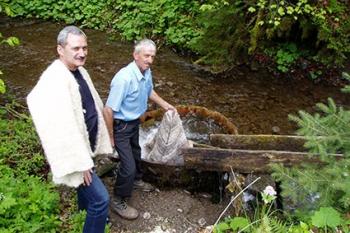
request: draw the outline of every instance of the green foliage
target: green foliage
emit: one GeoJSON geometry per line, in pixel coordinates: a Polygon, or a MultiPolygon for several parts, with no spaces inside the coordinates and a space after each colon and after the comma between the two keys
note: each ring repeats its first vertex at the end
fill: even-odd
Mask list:
{"type": "Polygon", "coordinates": [[[207,65],[211,65],[214,71],[220,71],[225,69],[229,66],[236,62],[243,62],[248,60],[248,52],[247,41],[249,41],[249,30],[246,24],[244,13],[247,6],[243,1],[209,1],[209,3],[201,6],[201,13],[197,19],[199,36],[194,38],[190,43],[190,48],[202,56],[195,62],[198,64],[207,65]]]}
{"type": "Polygon", "coordinates": [[[247,218],[241,217],[234,217],[230,222],[230,226],[233,231],[240,231],[244,232],[248,230],[250,228],[247,228],[249,224],[249,220],[247,218]]]}
{"type": "Polygon", "coordinates": [[[29,2],[25,0],[12,0],[10,4],[14,11],[16,16],[36,17],[46,19],[62,20],[69,24],[75,24],[80,23],[84,26],[97,29],[106,29],[118,31],[128,40],[140,39],[146,37],[165,40],[169,44],[173,44],[179,46],[188,47],[189,42],[196,34],[193,17],[198,13],[199,5],[197,1],[189,0],[182,0],[178,1],[164,0],[148,1],[150,0],[134,1],[110,0],[106,1],[94,0],[93,1],[87,0],[78,1],[62,0],[57,1],[41,0],[34,0],[29,2]]]}
{"type": "Polygon", "coordinates": [[[328,228],[326,227],[334,228],[340,225],[341,225],[342,219],[338,211],[337,211],[331,207],[321,207],[320,210],[315,212],[311,219],[313,225],[319,228],[328,228]]]}
{"type": "Polygon", "coordinates": [[[31,120],[26,115],[18,113],[14,108],[21,109],[25,108],[19,104],[13,103],[0,108],[0,130],[1,134],[0,143],[0,159],[6,164],[16,169],[14,171],[16,175],[35,174],[41,174],[42,169],[45,168],[45,159],[42,153],[40,142],[35,131],[31,120]],[[15,115],[21,118],[9,121],[9,119],[15,115]]]}
{"type": "MultiPolygon", "coordinates": [[[[83,0],[79,1],[63,0],[54,1],[50,0],[6,0],[10,9],[12,9],[15,16],[34,17],[64,21],[68,24],[81,24],[87,27],[121,33],[124,38],[128,40],[140,39],[146,37],[178,47],[192,50],[200,56],[196,63],[212,65],[215,72],[229,68],[232,64],[248,61],[250,55],[268,49],[273,50],[277,45],[287,43],[296,44],[299,49],[306,48],[312,51],[312,58],[328,65],[342,65],[349,55],[350,49],[350,18],[348,14],[350,6],[343,1],[337,0],[322,1],[300,0],[293,1],[239,0],[208,0],[204,1],[186,0],[173,1],[169,0],[146,0],[136,1],[110,0],[106,1],[96,0],[83,0]]],[[[276,59],[279,70],[285,73],[298,56],[297,52],[284,48],[274,55],[276,59]]],[[[309,75],[316,77],[317,73],[309,75]]]]}
{"type": "Polygon", "coordinates": [[[0,191],[1,195],[0,206],[0,232],[56,232],[56,228],[61,224],[58,218],[59,209],[58,207],[59,201],[59,197],[52,185],[43,183],[43,181],[38,177],[27,175],[16,176],[12,169],[6,165],[0,164],[0,191]]]}
{"type": "Polygon", "coordinates": [[[345,219],[341,218],[338,212],[332,208],[330,207],[323,208],[325,207],[323,207],[312,216],[312,220],[309,224],[302,222],[299,223],[299,225],[295,224],[295,225],[290,226],[287,232],[290,233],[300,233],[321,232],[323,233],[332,232],[336,233],[341,232],[348,233],[350,228],[346,225],[349,224],[349,220],[346,221],[345,219]],[[337,216],[333,216],[334,213],[337,216]]]}
{"type": "Polygon", "coordinates": [[[299,111],[299,116],[290,116],[290,119],[296,122],[300,128],[297,133],[306,137],[307,141],[305,147],[323,162],[322,167],[318,164],[305,164],[300,168],[284,168],[278,165],[274,166],[274,171],[273,176],[278,180],[282,182],[282,196],[289,199],[297,209],[296,214],[300,214],[304,219],[309,219],[309,212],[318,209],[323,206],[329,206],[341,211],[346,212],[350,206],[350,176],[349,172],[350,160],[350,111],[336,105],[333,100],[329,98],[328,105],[321,103],[317,104],[318,112],[313,115],[303,111],[299,111]],[[335,155],[335,153],[342,153],[341,157],[335,155]]]}
{"type": "Polygon", "coordinates": [[[322,76],[322,71],[321,70],[318,70],[314,71],[310,71],[309,74],[311,79],[314,80],[320,77],[321,74],[322,76]]]}
{"type": "Polygon", "coordinates": [[[287,43],[279,49],[275,55],[275,59],[277,64],[277,69],[281,71],[281,72],[285,72],[289,71],[290,66],[295,62],[300,55],[300,53],[297,49],[296,45],[293,43],[287,43]]]}
{"type": "Polygon", "coordinates": [[[83,232],[84,221],[86,216],[86,212],[84,211],[79,211],[81,212],[77,212],[72,215],[69,221],[70,228],[69,231],[71,233],[78,233],[83,232]]]}
{"type": "Polygon", "coordinates": [[[228,230],[235,232],[241,231],[242,232],[249,232],[250,227],[249,229],[250,222],[247,218],[241,217],[236,217],[232,218],[228,218],[224,221],[219,223],[214,229],[214,233],[218,233],[225,232],[228,230]]]}
{"type": "MultiPolygon", "coordinates": [[[[3,44],[8,44],[8,45],[13,47],[19,45],[20,43],[19,39],[15,37],[10,37],[5,39],[1,33],[0,34],[0,45],[3,44]]],[[[14,15],[12,9],[4,2],[0,2],[0,13],[4,11],[7,15],[12,16],[14,15]]],[[[3,80],[1,78],[0,81],[0,94],[4,94],[6,91],[6,86],[3,80]]],[[[0,76],[3,75],[3,71],[2,73],[0,69],[0,76]]]]}
{"type": "Polygon", "coordinates": [[[4,0],[6,1],[1,1],[0,4],[0,12],[4,12],[6,15],[10,16],[14,16],[14,13],[12,9],[7,2],[9,1],[4,0]]]}
{"type": "Polygon", "coordinates": [[[287,232],[289,228],[288,228],[286,223],[274,217],[267,215],[261,216],[261,218],[251,222],[248,218],[240,217],[228,218],[222,222],[219,223],[214,229],[213,233],[234,232],[239,232],[244,233],[242,232],[257,233],[283,233],[287,232]]]}
{"type": "Polygon", "coordinates": [[[169,44],[185,47],[187,47],[192,38],[196,37],[196,33],[194,23],[194,18],[198,13],[199,9],[199,5],[197,1],[187,0],[172,1],[170,0],[161,0],[151,1],[147,0],[137,1],[110,0],[109,3],[109,8],[112,13],[111,20],[111,24],[112,28],[120,32],[127,40],[140,39],[145,37],[164,40],[169,44]]]}
{"type": "MultiPolygon", "coordinates": [[[[4,82],[1,78],[0,81],[0,94],[4,94],[6,91],[6,87],[4,82]]],[[[4,74],[2,73],[0,69],[0,75],[4,74]]]]}
{"type": "MultiPolygon", "coordinates": [[[[342,78],[346,79],[346,80],[350,81],[350,76],[347,72],[343,72],[342,74],[342,78]]],[[[343,88],[342,89],[343,92],[346,93],[350,93],[350,85],[346,86],[343,88]]]]}
{"type": "Polygon", "coordinates": [[[251,232],[256,233],[283,233],[287,232],[287,228],[286,223],[283,222],[283,221],[276,218],[268,217],[269,216],[264,216],[261,220],[261,221],[256,228],[251,232]]]}
{"type": "Polygon", "coordinates": [[[275,201],[276,197],[276,192],[272,186],[267,186],[261,194],[263,202],[261,203],[257,202],[257,206],[255,209],[255,213],[253,217],[240,217],[226,218],[225,220],[214,226],[214,233],[229,232],[241,232],[264,233],[283,233],[287,232],[287,224],[281,220],[278,219],[276,215],[276,211],[272,211],[271,208],[275,201]]]}
{"type": "Polygon", "coordinates": [[[350,153],[350,136],[349,132],[350,115],[350,111],[346,110],[342,107],[338,107],[330,97],[328,100],[328,105],[321,103],[316,105],[318,109],[321,113],[316,113],[312,115],[304,111],[299,111],[299,117],[294,116],[290,116],[290,119],[296,122],[300,128],[297,132],[300,135],[306,136],[308,142],[304,145],[313,153],[319,153],[322,157],[320,158],[330,163],[329,159],[335,160],[335,158],[330,154],[338,152],[344,153],[347,159],[350,153]]]}
{"type": "Polygon", "coordinates": [[[40,146],[32,125],[28,118],[23,114],[18,113],[15,109],[23,108],[17,104],[12,104],[0,108],[0,130],[1,134],[0,143],[0,197],[0,232],[55,232],[60,223],[58,218],[59,208],[59,197],[52,184],[44,182],[39,172],[45,164],[43,155],[39,153],[41,151],[40,146]]]}
{"type": "Polygon", "coordinates": [[[104,17],[105,11],[104,12],[105,3],[104,1],[94,0],[82,0],[78,1],[62,0],[55,1],[49,0],[35,0],[31,1],[21,0],[11,0],[9,4],[13,10],[15,16],[35,17],[40,18],[47,19],[51,19],[63,21],[69,24],[75,24],[80,23],[84,26],[97,29],[103,29],[106,25],[106,21],[104,21],[104,17]]]}
{"type": "Polygon", "coordinates": [[[301,221],[300,223],[299,221],[299,225],[297,225],[295,224],[290,227],[289,226],[288,233],[310,233],[310,227],[305,223],[301,221]]]}
{"type": "MultiPolygon", "coordinates": [[[[43,183],[43,180],[38,176],[28,175],[31,174],[37,174],[38,170],[44,165],[43,156],[37,153],[31,153],[31,148],[37,148],[38,143],[32,125],[25,120],[19,120],[7,121],[11,117],[7,114],[11,112],[18,116],[22,115],[13,110],[13,107],[20,107],[13,105],[0,108],[0,133],[1,131],[0,145],[0,232],[56,232],[56,228],[61,224],[58,218],[59,207],[58,209],[59,199],[57,192],[52,192],[54,188],[51,184],[43,183]]],[[[19,45],[20,41],[15,37],[4,38],[0,32],[0,44],[6,44],[13,47],[19,45]]],[[[12,9],[5,3],[1,1],[0,6],[0,12],[4,11],[8,15],[13,15],[12,9]]],[[[6,89],[4,82],[0,78],[0,93],[5,93],[6,89]]],[[[0,70],[0,75],[4,74],[0,70]]]]}
{"type": "MultiPolygon", "coordinates": [[[[279,45],[287,42],[296,44],[299,49],[306,49],[312,52],[309,58],[327,65],[342,65],[346,60],[350,51],[350,20],[348,14],[350,7],[346,2],[334,0],[328,1],[314,1],[306,0],[286,1],[268,0],[234,1],[213,0],[201,6],[202,13],[198,18],[200,36],[192,41],[192,49],[202,55],[198,62],[205,64],[212,64],[216,66],[223,63],[230,64],[247,59],[246,56],[252,54],[256,51],[274,50],[279,45]]],[[[274,54],[279,70],[286,72],[291,64],[301,55],[282,48],[278,55],[274,54]]]]}
{"type": "MultiPolygon", "coordinates": [[[[71,216],[64,225],[59,217],[60,209],[60,202],[58,192],[53,185],[45,180],[48,170],[39,140],[34,129],[31,119],[24,113],[19,113],[27,111],[19,103],[14,102],[0,107],[0,180],[0,232],[31,232],[35,233],[48,232],[82,232],[85,213],[71,214],[76,212],[76,207],[65,211],[66,215],[71,216]]],[[[72,195],[69,199],[74,199],[75,195],[74,189],[72,195]]],[[[109,232],[109,228],[106,228],[106,232],[109,232]]]]}
{"type": "Polygon", "coordinates": [[[4,44],[5,43],[12,47],[19,45],[20,43],[19,39],[16,37],[9,37],[5,39],[4,40],[2,36],[0,32],[0,39],[2,39],[2,41],[0,41],[0,44],[4,44]]]}
{"type": "Polygon", "coordinates": [[[229,224],[225,222],[223,222],[219,223],[216,227],[215,225],[214,232],[215,233],[221,233],[226,231],[230,229],[230,228],[229,224]]]}
{"type": "Polygon", "coordinates": [[[257,20],[254,22],[260,25],[261,38],[264,37],[269,39],[278,38],[282,38],[291,39],[293,35],[295,41],[302,40],[307,40],[314,39],[314,43],[309,44],[317,51],[316,59],[328,65],[333,65],[334,60],[338,64],[342,64],[350,51],[349,33],[350,27],[350,20],[348,16],[349,5],[341,1],[333,0],[327,4],[323,2],[305,0],[291,1],[275,1],[257,0],[249,9],[249,14],[257,20]],[[260,11],[264,11],[264,17],[259,17],[255,14],[260,11]],[[300,38],[295,38],[295,33],[298,37],[300,38]]]}

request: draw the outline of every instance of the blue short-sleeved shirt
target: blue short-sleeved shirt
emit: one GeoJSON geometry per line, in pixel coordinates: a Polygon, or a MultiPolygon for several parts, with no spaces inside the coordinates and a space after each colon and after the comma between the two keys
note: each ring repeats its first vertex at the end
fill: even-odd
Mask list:
{"type": "Polygon", "coordinates": [[[147,109],[147,105],[148,99],[153,89],[152,76],[150,69],[145,71],[144,76],[141,72],[134,61],[127,66],[123,68],[116,74],[112,80],[110,92],[106,104],[106,106],[110,107],[113,111],[113,115],[114,119],[118,119],[128,121],[134,120],[139,118],[147,109]]]}

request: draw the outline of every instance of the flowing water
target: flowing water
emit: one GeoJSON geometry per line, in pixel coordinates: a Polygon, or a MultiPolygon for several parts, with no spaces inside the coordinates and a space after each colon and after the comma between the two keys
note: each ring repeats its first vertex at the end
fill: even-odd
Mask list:
{"type": "MultiPolygon", "coordinates": [[[[282,134],[293,134],[296,128],[295,124],[288,121],[288,114],[296,114],[299,109],[314,111],[315,104],[319,102],[326,102],[328,96],[334,98],[338,104],[346,105],[349,101],[349,96],[341,93],[339,88],[312,84],[312,81],[304,80],[298,81],[273,77],[267,71],[261,70],[255,72],[245,67],[236,69],[229,78],[215,78],[191,65],[189,58],[181,57],[168,48],[162,47],[158,52],[155,62],[152,68],[155,90],[165,99],[174,105],[181,104],[199,105],[222,113],[236,125],[240,134],[269,134],[276,132],[282,134]]],[[[2,77],[6,82],[10,90],[21,102],[35,84],[43,70],[57,57],[55,44],[57,35],[63,25],[58,23],[34,21],[26,19],[22,20],[16,19],[0,18],[0,32],[5,36],[15,36],[21,39],[21,45],[13,48],[0,44],[0,69],[5,73],[2,77]]],[[[106,100],[108,94],[110,81],[115,73],[132,60],[132,44],[121,40],[111,41],[106,33],[88,29],[85,31],[88,37],[89,51],[86,67],[89,72],[102,99],[106,100]]],[[[150,103],[150,108],[156,107],[150,103]]]]}

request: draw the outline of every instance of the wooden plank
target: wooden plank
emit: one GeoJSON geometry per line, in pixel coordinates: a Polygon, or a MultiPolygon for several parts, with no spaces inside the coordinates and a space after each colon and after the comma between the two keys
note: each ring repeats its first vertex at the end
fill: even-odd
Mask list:
{"type": "MultiPolygon", "coordinates": [[[[202,148],[187,148],[182,150],[182,155],[184,158],[184,166],[187,168],[195,168],[210,171],[230,171],[232,166],[232,170],[242,173],[267,173],[271,172],[269,165],[275,163],[282,164],[288,167],[300,165],[302,163],[315,163],[322,164],[316,155],[311,156],[307,153],[303,152],[277,151],[269,150],[248,150],[226,149],[202,148]]],[[[336,156],[340,158],[343,156],[338,153],[336,156]]]]}
{"type": "Polygon", "coordinates": [[[229,149],[257,150],[269,150],[292,151],[307,152],[307,149],[303,147],[306,141],[304,137],[300,136],[288,135],[241,135],[219,134],[210,134],[210,144],[217,147],[229,149]]]}

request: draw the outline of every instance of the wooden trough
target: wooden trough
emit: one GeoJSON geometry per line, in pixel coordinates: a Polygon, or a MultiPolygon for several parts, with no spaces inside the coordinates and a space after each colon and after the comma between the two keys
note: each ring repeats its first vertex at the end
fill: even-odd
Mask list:
{"type": "MultiPolygon", "coordinates": [[[[223,128],[224,134],[210,134],[209,144],[203,145],[195,144],[194,148],[186,148],[181,150],[181,155],[184,159],[184,164],[177,166],[156,163],[152,161],[143,161],[145,166],[149,170],[156,175],[161,173],[164,179],[166,179],[173,175],[174,170],[180,170],[184,168],[201,170],[202,171],[231,171],[231,167],[235,172],[242,173],[271,173],[270,164],[282,164],[288,167],[297,166],[303,163],[315,163],[322,164],[317,156],[309,154],[304,146],[306,141],[304,137],[289,135],[239,135],[237,128],[230,120],[218,112],[209,110],[206,108],[198,106],[176,106],[178,112],[181,117],[190,115],[200,119],[211,119],[218,125],[223,128]]],[[[164,111],[161,109],[147,112],[141,119],[143,127],[147,127],[151,125],[156,121],[161,121],[164,111]]],[[[340,158],[343,156],[338,154],[334,155],[340,158]]]]}
{"type": "MultiPolygon", "coordinates": [[[[236,126],[227,118],[220,113],[198,106],[176,106],[179,116],[184,117],[190,115],[200,119],[213,119],[215,123],[221,126],[224,130],[225,134],[211,134],[209,144],[198,146],[196,143],[194,148],[189,148],[183,149],[181,154],[184,158],[184,167],[198,169],[206,171],[230,171],[232,169],[240,173],[270,173],[270,164],[277,163],[290,167],[299,165],[302,163],[321,163],[317,156],[313,156],[309,154],[304,146],[306,141],[304,137],[289,135],[239,135],[236,126]]],[[[162,110],[155,110],[146,113],[141,120],[147,126],[147,122],[161,121],[164,111],[162,110]]],[[[168,165],[157,164],[157,168],[168,165]]],[[[150,165],[154,162],[144,161],[150,165]]]]}

